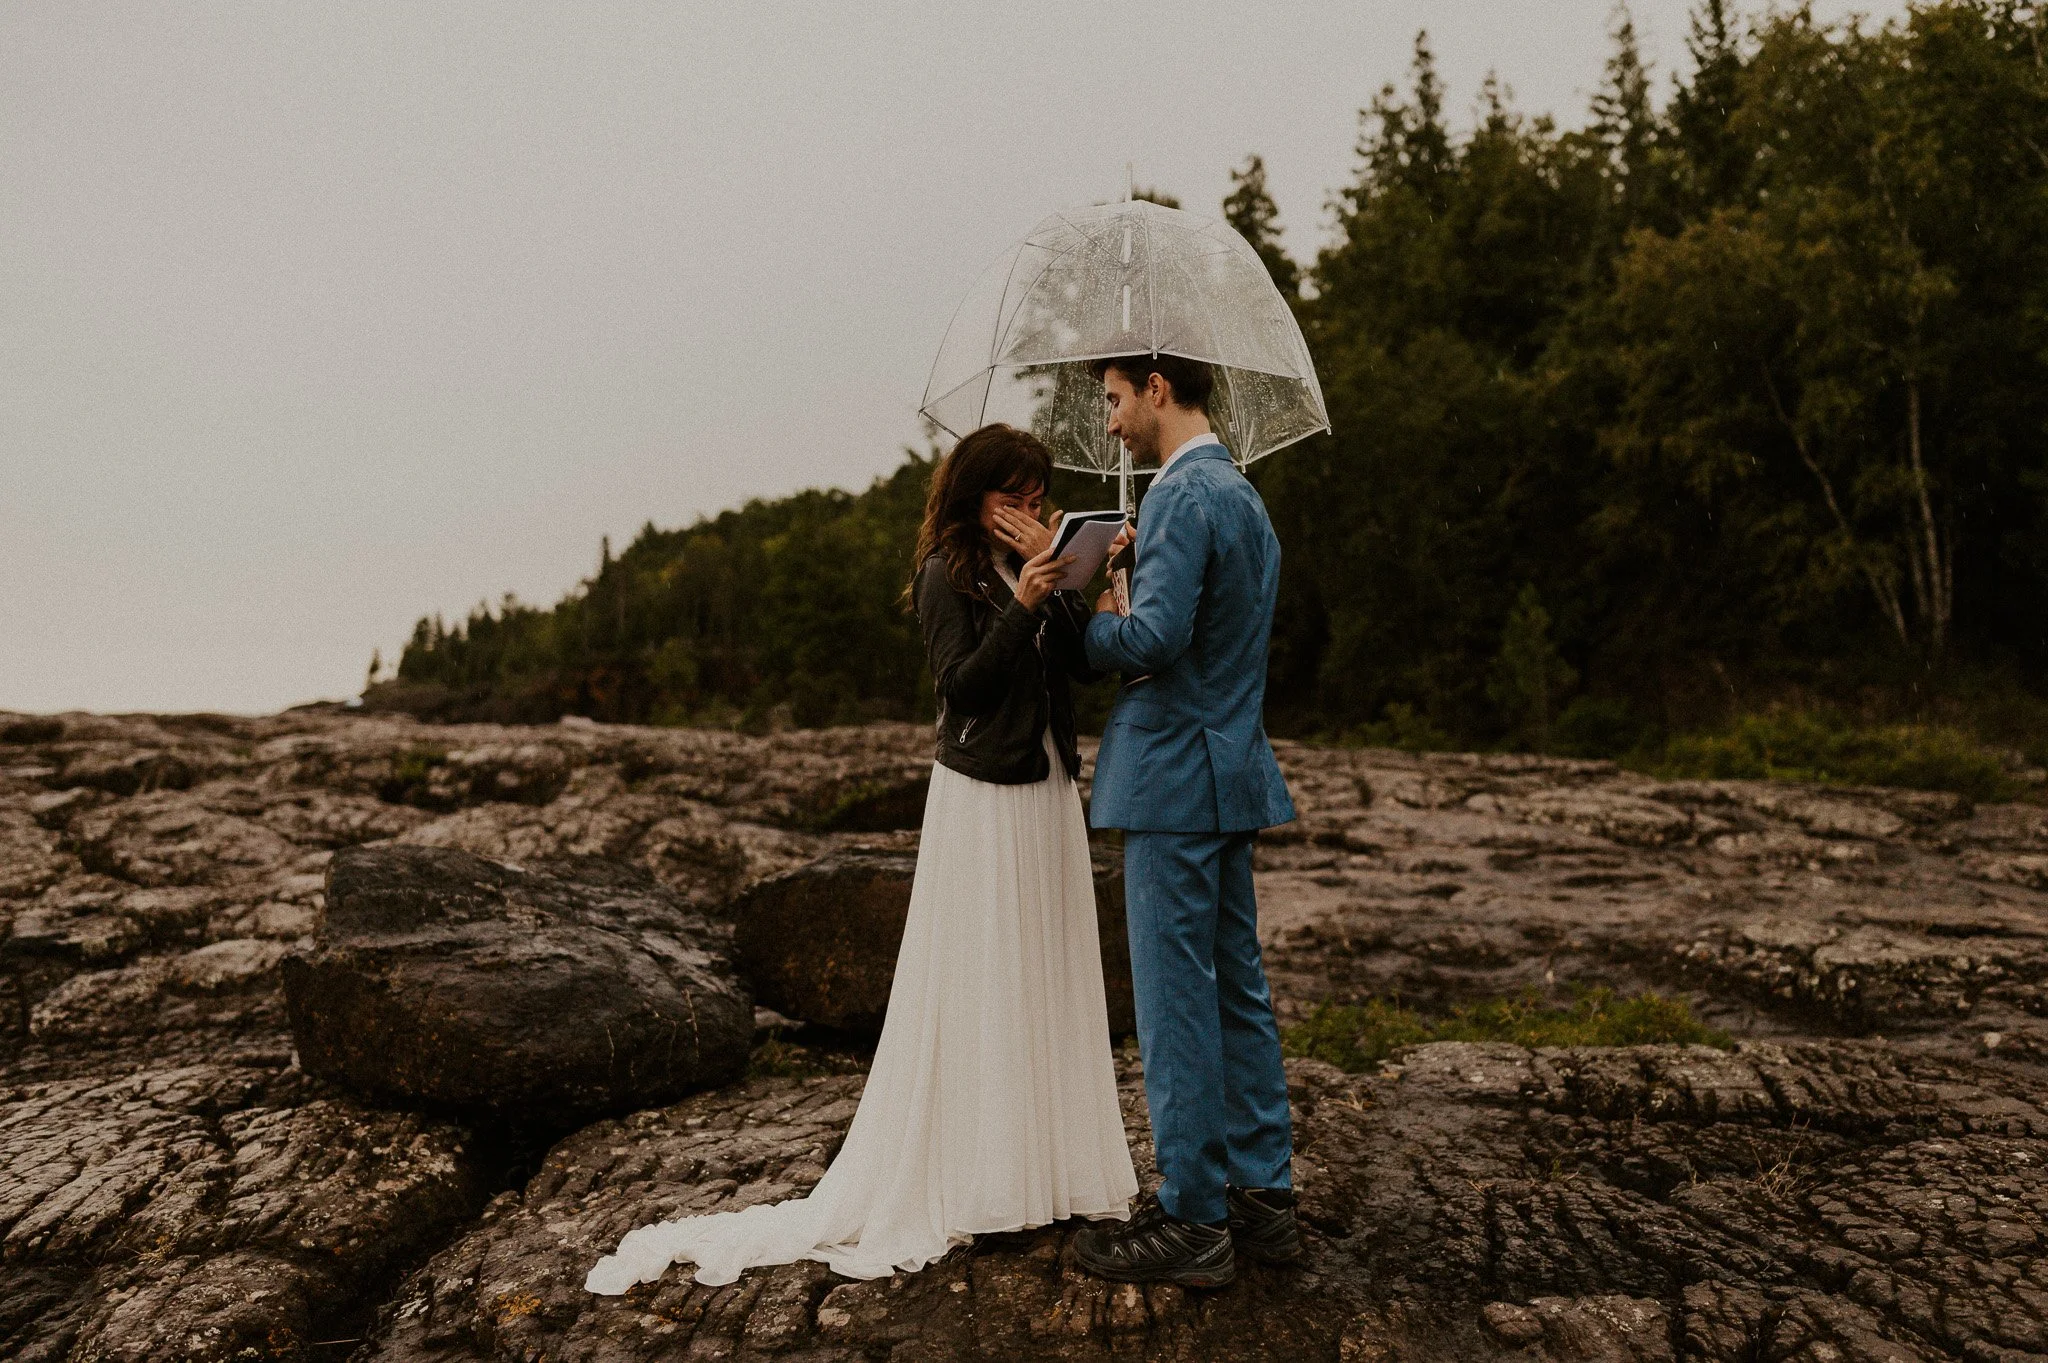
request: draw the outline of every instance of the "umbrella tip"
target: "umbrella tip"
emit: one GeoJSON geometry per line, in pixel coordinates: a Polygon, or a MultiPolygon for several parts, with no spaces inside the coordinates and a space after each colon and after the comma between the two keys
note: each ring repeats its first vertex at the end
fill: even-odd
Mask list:
{"type": "Polygon", "coordinates": [[[1125,203],[1131,203],[1134,198],[1134,161],[1127,160],[1126,167],[1126,188],[1125,203]]]}

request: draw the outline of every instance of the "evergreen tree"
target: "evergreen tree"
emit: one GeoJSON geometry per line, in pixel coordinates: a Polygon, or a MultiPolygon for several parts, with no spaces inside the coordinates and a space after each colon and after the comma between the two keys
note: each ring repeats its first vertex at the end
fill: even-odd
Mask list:
{"type": "Polygon", "coordinates": [[[1744,60],[1726,0],[1704,0],[1691,14],[1686,46],[1694,67],[1691,82],[1677,82],[1668,112],[1669,138],[1674,151],[1674,208],[1681,218],[1698,218],[1714,208],[1741,202],[1751,154],[1731,125],[1739,100],[1744,60]]]}
{"type": "Polygon", "coordinates": [[[1590,132],[1603,150],[1612,187],[1611,196],[1616,208],[1616,238],[1647,217],[1668,196],[1656,181],[1658,129],[1650,98],[1650,72],[1643,61],[1632,17],[1624,2],[1615,6],[1610,34],[1613,47],[1606,64],[1603,83],[1592,99],[1590,132]]]}
{"type": "Polygon", "coordinates": [[[1254,153],[1248,157],[1244,166],[1231,172],[1233,190],[1223,201],[1222,207],[1225,220],[1254,247],[1282,296],[1292,301],[1298,298],[1300,287],[1300,269],[1279,244],[1278,210],[1267,188],[1265,166],[1261,157],[1254,153]]]}
{"type": "Polygon", "coordinates": [[[1550,634],[1550,618],[1533,583],[1524,586],[1508,616],[1500,637],[1500,646],[1490,670],[1488,690],[1512,738],[1537,752],[1550,751],[1550,727],[1565,694],[1577,680],[1577,673],[1561,657],[1550,634]]]}

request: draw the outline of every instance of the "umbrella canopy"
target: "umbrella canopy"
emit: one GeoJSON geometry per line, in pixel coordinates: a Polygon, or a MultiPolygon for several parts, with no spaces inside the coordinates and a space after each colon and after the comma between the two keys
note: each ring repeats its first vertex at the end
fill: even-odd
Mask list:
{"type": "Polygon", "coordinates": [[[1100,385],[1086,373],[1088,360],[1137,353],[1177,355],[1211,364],[1216,380],[1209,417],[1240,466],[1329,427],[1323,398],[1300,328],[1251,244],[1224,222],[1140,200],[1053,213],[985,272],[958,309],[939,351],[921,411],[954,438],[991,421],[1003,421],[1038,433],[1062,467],[1106,473],[1128,469],[1124,450],[1106,431],[1100,385]]]}

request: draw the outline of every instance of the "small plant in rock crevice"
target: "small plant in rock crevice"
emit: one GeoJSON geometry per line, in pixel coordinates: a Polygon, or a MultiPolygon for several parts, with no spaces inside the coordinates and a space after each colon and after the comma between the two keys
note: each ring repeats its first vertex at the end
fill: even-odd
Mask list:
{"type": "Polygon", "coordinates": [[[1697,1021],[1686,1002],[1647,992],[1619,998],[1607,987],[1579,989],[1569,1007],[1548,1006],[1533,990],[1517,996],[1483,1000],[1456,1008],[1447,1018],[1431,1019],[1394,1001],[1375,997],[1355,1006],[1325,1001],[1305,1021],[1282,1030],[1283,1051],[1289,1055],[1317,1058],[1354,1073],[1373,1067],[1403,1047],[1438,1041],[1504,1042],[1526,1046],[1621,1046],[1655,1044],[1701,1044],[1726,1049],[1734,1044],[1727,1034],[1697,1021]]]}

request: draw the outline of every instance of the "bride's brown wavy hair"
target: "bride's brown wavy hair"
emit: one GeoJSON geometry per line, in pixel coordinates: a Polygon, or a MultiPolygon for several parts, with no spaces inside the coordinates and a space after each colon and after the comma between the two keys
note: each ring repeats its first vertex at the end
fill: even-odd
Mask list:
{"type": "Polygon", "coordinates": [[[978,429],[963,437],[942,460],[933,474],[912,566],[912,586],[905,591],[908,602],[918,570],[935,553],[943,558],[949,582],[962,593],[979,595],[979,584],[991,567],[990,541],[980,522],[983,499],[988,492],[1022,492],[1050,486],[1052,462],[1048,449],[1035,435],[998,422],[978,429]]]}

